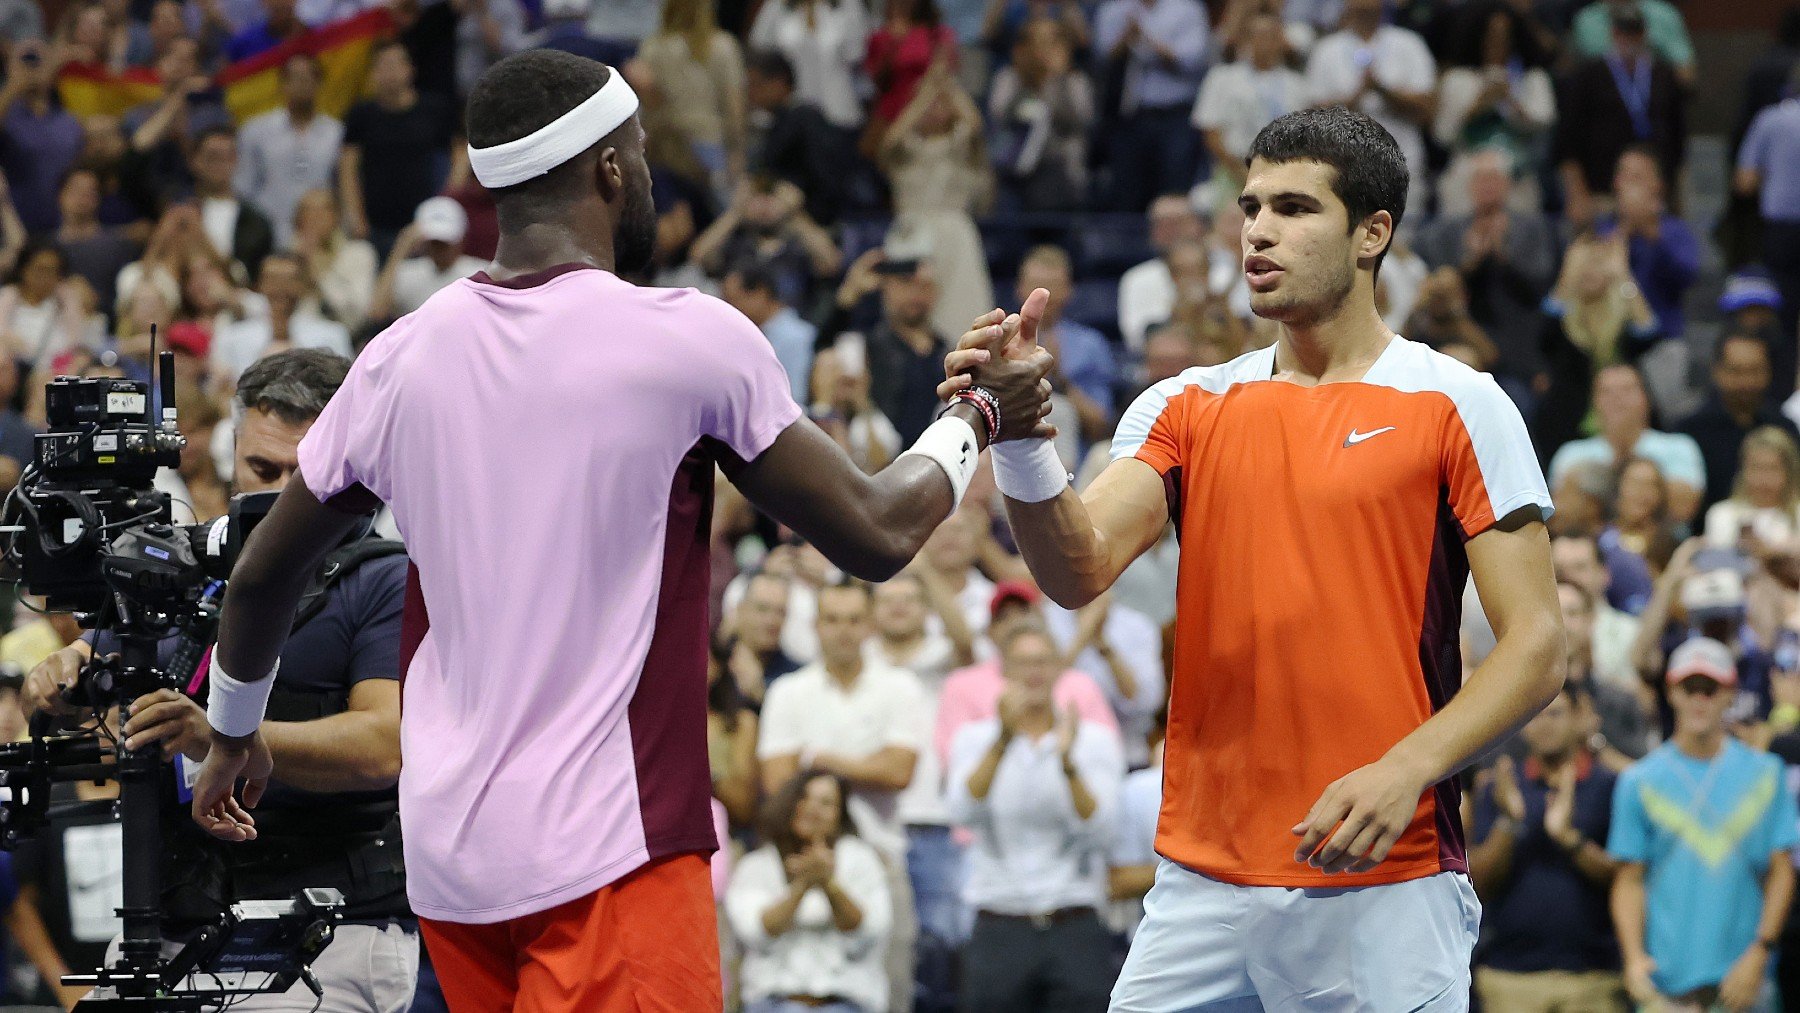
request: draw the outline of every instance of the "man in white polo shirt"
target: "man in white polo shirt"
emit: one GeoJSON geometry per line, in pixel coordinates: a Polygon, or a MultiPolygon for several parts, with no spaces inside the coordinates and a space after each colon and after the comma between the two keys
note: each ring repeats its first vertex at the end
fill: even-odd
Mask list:
{"type": "Polygon", "coordinates": [[[487,266],[485,262],[463,253],[462,242],[467,229],[467,214],[455,199],[436,195],[420,204],[411,225],[398,238],[377,284],[372,313],[375,319],[388,319],[412,313],[434,294],[455,281],[473,275],[487,266]]]}

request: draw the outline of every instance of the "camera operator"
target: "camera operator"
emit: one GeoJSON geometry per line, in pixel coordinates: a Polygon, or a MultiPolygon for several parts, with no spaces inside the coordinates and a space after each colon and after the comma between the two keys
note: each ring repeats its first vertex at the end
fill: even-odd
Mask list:
{"type": "MultiPolygon", "coordinates": [[[[407,561],[398,543],[373,538],[364,524],[328,557],[296,619],[264,728],[266,740],[281,769],[257,811],[257,838],[244,843],[222,844],[195,832],[184,811],[173,807],[183,850],[201,853],[197,876],[184,855],[170,861],[165,876],[172,889],[197,887],[210,899],[284,898],[305,887],[336,887],[346,895],[345,921],[312,968],[325,991],[319,1010],[401,1013],[410,1007],[419,965],[418,927],[406,903],[395,787],[399,769],[399,644],[407,561]]],[[[295,474],[298,444],[343,380],[351,363],[332,352],[307,348],[270,355],[246,370],[238,384],[234,493],[279,492],[295,474]]],[[[157,743],[178,768],[204,759],[211,744],[205,710],[187,695],[164,688],[133,701],[122,728],[130,749],[157,743]]],[[[62,696],[94,649],[84,640],[57,652],[27,676],[21,700],[26,713],[70,711],[62,696]]],[[[316,999],[303,983],[283,994],[253,996],[233,1010],[310,1012],[316,999]]],[[[174,645],[164,641],[165,662],[174,645]]]]}

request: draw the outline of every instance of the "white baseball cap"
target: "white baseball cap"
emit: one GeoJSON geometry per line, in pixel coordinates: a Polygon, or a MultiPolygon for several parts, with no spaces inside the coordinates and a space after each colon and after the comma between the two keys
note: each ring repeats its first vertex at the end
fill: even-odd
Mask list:
{"type": "Polygon", "coordinates": [[[454,244],[461,242],[466,232],[468,222],[466,212],[456,200],[445,196],[435,196],[424,201],[416,209],[414,223],[421,238],[454,244]]]}

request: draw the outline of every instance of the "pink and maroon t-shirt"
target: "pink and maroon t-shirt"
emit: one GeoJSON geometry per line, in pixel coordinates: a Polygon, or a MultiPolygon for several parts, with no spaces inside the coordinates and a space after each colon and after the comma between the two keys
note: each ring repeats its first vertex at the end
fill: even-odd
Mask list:
{"type": "Polygon", "coordinates": [[[322,501],[376,497],[390,505],[416,568],[407,618],[400,791],[410,898],[418,914],[443,920],[487,924],[544,910],[601,888],[659,856],[715,849],[705,731],[709,535],[714,452],[755,459],[801,414],[782,368],[761,331],[725,303],[693,291],[640,288],[586,265],[566,265],[501,283],[481,274],[452,284],[372,340],[298,450],[304,483],[322,501]]]}

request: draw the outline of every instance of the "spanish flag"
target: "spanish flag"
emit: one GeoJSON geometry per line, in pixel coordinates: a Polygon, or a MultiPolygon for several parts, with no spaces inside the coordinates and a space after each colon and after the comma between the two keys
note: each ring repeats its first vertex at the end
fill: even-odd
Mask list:
{"type": "Polygon", "coordinates": [[[216,84],[224,91],[225,103],[234,120],[240,124],[250,118],[281,106],[279,68],[295,54],[310,54],[318,59],[323,73],[317,104],[319,111],[341,119],[355,101],[363,95],[374,43],[393,32],[393,21],[385,7],[378,7],[337,22],[315,28],[266,52],[228,65],[216,76],[216,84]]]}
{"type": "Polygon", "coordinates": [[[79,119],[97,115],[119,116],[139,105],[159,99],[164,92],[160,77],[151,69],[137,68],[115,73],[98,64],[70,63],[63,67],[57,78],[58,94],[64,109],[79,119]]]}

